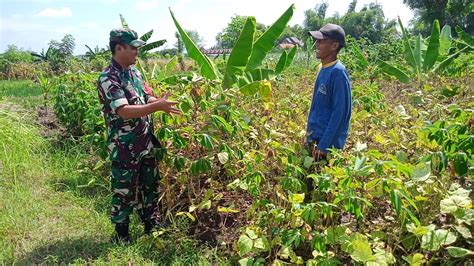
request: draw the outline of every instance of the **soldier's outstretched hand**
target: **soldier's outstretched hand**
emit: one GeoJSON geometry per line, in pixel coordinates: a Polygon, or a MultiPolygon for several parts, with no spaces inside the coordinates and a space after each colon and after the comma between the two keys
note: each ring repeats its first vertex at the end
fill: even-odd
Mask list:
{"type": "Polygon", "coordinates": [[[158,100],[160,107],[159,109],[171,115],[172,114],[181,114],[181,111],[174,106],[178,104],[178,102],[168,100],[168,98],[171,94],[171,92],[167,92],[162,98],[158,99],[158,100]]]}

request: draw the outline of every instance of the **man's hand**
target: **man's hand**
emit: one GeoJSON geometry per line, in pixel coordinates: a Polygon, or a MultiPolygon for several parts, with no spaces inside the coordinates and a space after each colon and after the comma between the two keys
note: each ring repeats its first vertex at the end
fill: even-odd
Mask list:
{"type": "Polygon", "coordinates": [[[178,102],[172,101],[168,101],[168,98],[171,92],[167,92],[162,98],[158,99],[154,97],[150,98],[148,103],[144,105],[124,105],[117,108],[117,114],[124,119],[128,119],[139,118],[160,110],[165,112],[169,114],[181,114],[180,110],[174,107],[178,102]]]}
{"type": "Polygon", "coordinates": [[[179,103],[175,101],[169,101],[168,98],[170,96],[171,92],[167,92],[162,98],[158,99],[154,98],[156,99],[155,101],[159,102],[159,110],[166,112],[168,114],[181,114],[181,111],[173,106],[179,103]]]}
{"type": "Polygon", "coordinates": [[[312,154],[314,159],[317,161],[323,159],[325,159],[327,155],[328,154],[320,150],[319,150],[316,146],[313,150],[312,154]]]}

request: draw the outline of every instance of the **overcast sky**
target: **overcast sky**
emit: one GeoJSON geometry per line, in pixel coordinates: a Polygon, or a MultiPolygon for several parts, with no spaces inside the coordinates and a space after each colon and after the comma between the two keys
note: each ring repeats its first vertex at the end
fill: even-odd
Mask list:
{"type": "MultiPolygon", "coordinates": [[[[123,15],[131,28],[136,30],[140,35],[154,28],[152,40],[167,39],[166,47],[171,48],[176,41],[174,34],[176,30],[167,7],[172,9],[183,28],[190,30],[196,30],[204,39],[206,48],[215,45],[215,37],[229,22],[233,15],[255,16],[258,22],[268,25],[272,24],[293,2],[296,8],[290,25],[303,23],[305,10],[313,8],[323,0],[230,0],[152,0],[148,1],[110,0],[0,0],[0,10],[1,14],[0,25],[0,52],[4,52],[9,44],[14,44],[22,48],[39,52],[43,49],[47,49],[49,41],[53,39],[60,40],[65,34],[69,33],[73,35],[76,41],[75,54],[83,54],[87,50],[84,45],[104,47],[108,44],[108,35],[111,29],[120,27],[119,13],[123,15]]],[[[405,6],[401,0],[379,0],[386,18],[395,19],[398,15],[406,25],[414,13],[405,6]]],[[[328,1],[329,5],[327,16],[332,16],[336,11],[342,16],[346,11],[351,0],[328,1]]],[[[356,10],[360,10],[365,5],[376,1],[364,0],[358,0],[356,10]]]]}

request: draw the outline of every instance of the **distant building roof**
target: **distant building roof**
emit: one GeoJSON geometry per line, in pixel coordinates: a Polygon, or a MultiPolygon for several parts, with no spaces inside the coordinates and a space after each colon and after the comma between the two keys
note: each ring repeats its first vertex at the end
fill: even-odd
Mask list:
{"type": "Polygon", "coordinates": [[[281,44],[288,44],[297,45],[301,47],[305,46],[304,45],[304,43],[302,41],[295,37],[286,37],[288,38],[284,38],[280,43],[281,44]]]}

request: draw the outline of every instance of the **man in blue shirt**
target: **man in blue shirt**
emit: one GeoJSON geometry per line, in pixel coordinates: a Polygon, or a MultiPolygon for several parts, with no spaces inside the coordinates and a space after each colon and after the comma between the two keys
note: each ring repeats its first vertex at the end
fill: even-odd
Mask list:
{"type": "Polygon", "coordinates": [[[315,160],[325,159],[330,148],[343,149],[348,134],[352,105],[351,90],[350,85],[349,76],[345,67],[337,58],[338,53],[345,45],[345,32],[340,26],[333,24],[327,24],[317,31],[311,31],[307,33],[316,40],[316,56],[321,62],[321,66],[316,79],[311,107],[308,118],[307,133],[307,143],[315,160]]]}

